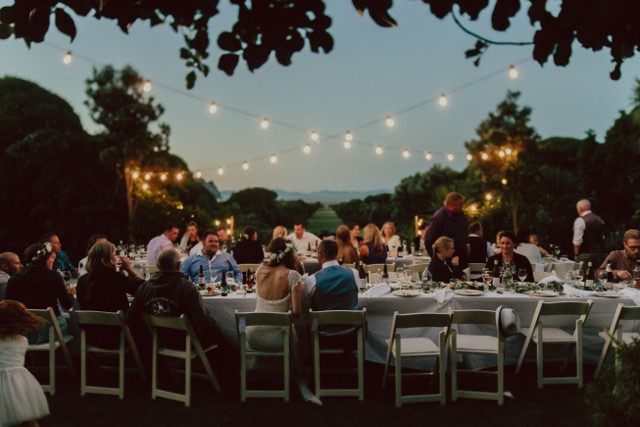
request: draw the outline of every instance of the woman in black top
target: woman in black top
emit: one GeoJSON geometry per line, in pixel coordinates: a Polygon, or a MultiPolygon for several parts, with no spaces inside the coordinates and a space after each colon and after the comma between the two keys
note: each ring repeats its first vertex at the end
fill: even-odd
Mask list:
{"type": "MultiPolygon", "coordinates": [[[[128,294],[135,295],[137,288],[144,280],[131,266],[130,262],[126,257],[122,257],[122,269],[128,273],[128,277],[116,270],[116,249],[113,243],[106,241],[97,243],[90,249],[86,268],[88,273],[78,279],[77,292],[78,302],[82,310],[89,310],[115,312],[119,310],[126,312],[129,307],[128,294]]],[[[113,347],[119,345],[119,329],[111,327],[96,326],[91,328],[87,328],[89,341],[95,345],[106,347],[113,347]]]]}
{"type": "Polygon", "coordinates": [[[498,260],[498,266],[501,267],[505,264],[511,264],[515,265],[514,273],[514,277],[517,277],[517,271],[520,269],[525,269],[527,273],[526,282],[534,282],[532,267],[528,258],[523,255],[513,252],[518,243],[515,233],[508,231],[501,231],[498,235],[498,244],[501,252],[489,258],[485,267],[489,269],[493,269],[495,260],[498,260]]]}
{"type": "Polygon", "coordinates": [[[439,282],[449,283],[452,278],[463,280],[466,280],[466,276],[460,268],[458,256],[452,257],[455,251],[454,242],[450,237],[442,236],[436,240],[432,246],[434,255],[429,265],[428,269],[431,274],[434,281],[439,282]]]}
{"type": "Polygon", "coordinates": [[[239,264],[262,264],[264,259],[264,255],[261,244],[257,240],[257,232],[254,227],[248,226],[243,231],[243,238],[236,244],[233,255],[238,265],[239,264]]]}

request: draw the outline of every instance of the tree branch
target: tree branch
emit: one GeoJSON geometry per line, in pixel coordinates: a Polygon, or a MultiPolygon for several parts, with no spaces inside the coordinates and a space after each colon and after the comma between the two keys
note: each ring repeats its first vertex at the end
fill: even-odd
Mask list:
{"type": "Polygon", "coordinates": [[[503,42],[491,40],[477,34],[466,28],[459,20],[453,10],[451,10],[451,14],[457,26],[461,29],[466,33],[488,44],[499,45],[513,45],[517,46],[534,45],[534,42],[503,42]]]}

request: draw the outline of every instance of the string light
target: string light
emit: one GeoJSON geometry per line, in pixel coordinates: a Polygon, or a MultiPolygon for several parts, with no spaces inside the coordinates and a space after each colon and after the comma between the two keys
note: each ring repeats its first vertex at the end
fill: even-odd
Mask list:
{"type": "Polygon", "coordinates": [[[466,157],[467,161],[471,161],[472,160],[472,156],[471,154],[467,154],[466,157]]]}
{"type": "Polygon", "coordinates": [[[516,79],[518,76],[519,75],[518,71],[514,65],[511,65],[508,73],[510,78],[512,79],[516,79]]]}
{"type": "Polygon", "coordinates": [[[319,136],[318,132],[312,130],[310,133],[310,137],[312,141],[317,142],[319,142],[319,136]]]}
{"type": "Polygon", "coordinates": [[[485,200],[490,201],[492,200],[493,196],[491,193],[486,193],[485,196],[485,200]]]}
{"type": "Polygon", "coordinates": [[[408,159],[410,157],[410,153],[408,149],[404,149],[402,152],[402,156],[406,159],[408,159]]]}
{"type": "Polygon", "coordinates": [[[135,180],[139,178],[139,173],[137,172],[133,172],[132,177],[135,180]]]}
{"type": "Polygon", "coordinates": [[[470,209],[472,212],[476,212],[477,211],[477,207],[476,205],[472,205],[471,204],[470,209]]]}
{"type": "Polygon", "coordinates": [[[270,157],[270,161],[273,165],[274,164],[276,163],[278,159],[276,155],[277,154],[272,154],[270,157]]]}
{"type": "Polygon", "coordinates": [[[260,122],[260,127],[264,130],[268,129],[270,127],[270,123],[269,119],[265,118],[262,118],[260,122]]]}
{"type": "Polygon", "coordinates": [[[442,93],[439,98],[439,102],[438,100],[439,105],[443,106],[443,107],[448,105],[448,100],[447,96],[443,93],[442,93]]]}
{"type": "Polygon", "coordinates": [[[487,153],[482,153],[481,156],[482,160],[487,160],[489,156],[488,155],[487,153]]]}
{"type": "Polygon", "coordinates": [[[501,182],[503,185],[507,185],[508,182],[506,178],[503,178],[501,181],[501,182]]]}
{"type": "Polygon", "coordinates": [[[164,174],[161,174],[160,179],[163,181],[165,181],[167,178],[166,174],[162,173],[164,174]]]}
{"type": "Polygon", "coordinates": [[[505,153],[508,155],[511,155],[512,154],[512,150],[510,148],[506,148],[508,149],[505,149],[505,153]]]}
{"type": "Polygon", "coordinates": [[[151,175],[150,173],[146,173],[144,179],[145,177],[145,180],[149,181],[151,179],[151,175]]]}
{"type": "Polygon", "coordinates": [[[378,155],[382,155],[383,153],[383,148],[379,145],[377,145],[375,149],[375,153],[378,155]]]}
{"type": "Polygon", "coordinates": [[[390,128],[394,127],[396,123],[394,119],[390,114],[388,117],[387,115],[385,122],[386,126],[390,128]]]}
{"type": "Polygon", "coordinates": [[[223,167],[219,167],[217,171],[218,175],[222,176],[223,175],[225,171],[223,167]]]}
{"type": "Polygon", "coordinates": [[[211,102],[208,108],[208,112],[211,114],[215,114],[218,110],[218,107],[216,103],[215,102],[211,102]]]}
{"type": "Polygon", "coordinates": [[[70,64],[72,62],[73,56],[72,58],[72,54],[69,50],[63,57],[63,58],[62,62],[66,65],[70,64]]]}
{"type": "Polygon", "coordinates": [[[303,148],[303,152],[306,154],[309,154],[311,151],[311,145],[309,144],[305,144],[303,148]]]}
{"type": "Polygon", "coordinates": [[[352,143],[348,140],[345,140],[343,143],[344,148],[346,149],[350,149],[352,147],[352,143]]]}
{"type": "Polygon", "coordinates": [[[142,187],[143,190],[147,190],[149,189],[149,185],[146,183],[144,183],[142,187]]]}
{"type": "Polygon", "coordinates": [[[183,175],[180,171],[179,173],[177,173],[176,178],[179,182],[180,181],[183,179],[183,175]]]}
{"type": "Polygon", "coordinates": [[[499,153],[498,153],[501,158],[505,157],[505,151],[501,150],[500,149],[499,153]]]}
{"type": "Polygon", "coordinates": [[[149,93],[152,89],[152,86],[150,81],[149,80],[145,80],[142,86],[142,88],[145,93],[149,93]]]}
{"type": "Polygon", "coordinates": [[[428,151],[426,152],[425,153],[425,159],[428,160],[432,160],[432,154],[428,151]]]}
{"type": "Polygon", "coordinates": [[[199,170],[197,170],[195,174],[195,177],[199,179],[202,178],[202,172],[199,170]]]}
{"type": "Polygon", "coordinates": [[[452,161],[454,160],[454,155],[452,153],[448,153],[446,156],[447,160],[451,162],[452,161]]]}
{"type": "Polygon", "coordinates": [[[353,140],[353,136],[351,132],[350,131],[346,131],[344,138],[346,142],[347,141],[351,142],[353,140]]]}
{"type": "Polygon", "coordinates": [[[245,170],[245,171],[249,169],[249,165],[247,161],[244,161],[242,165],[242,169],[245,170]]]}

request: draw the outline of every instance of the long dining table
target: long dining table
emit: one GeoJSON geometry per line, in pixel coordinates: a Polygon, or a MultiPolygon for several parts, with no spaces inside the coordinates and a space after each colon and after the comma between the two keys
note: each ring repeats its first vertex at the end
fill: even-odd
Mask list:
{"type": "MultiPolygon", "coordinates": [[[[468,296],[455,294],[449,299],[439,302],[434,298],[434,294],[420,293],[413,297],[404,297],[388,294],[381,296],[369,296],[363,293],[359,297],[359,306],[367,310],[367,321],[366,358],[370,361],[384,363],[387,349],[385,340],[389,339],[394,311],[405,313],[447,313],[453,310],[476,309],[494,310],[500,306],[514,309],[518,313],[522,327],[529,327],[537,304],[541,297],[513,293],[498,294],[493,291],[477,296],[468,296]]],[[[592,309],[584,326],[584,363],[597,363],[604,341],[597,333],[609,328],[618,303],[632,306],[636,305],[632,299],[622,296],[614,298],[558,296],[544,299],[548,301],[585,301],[590,298],[593,302],[592,309]]],[[[226,296],[204,296],[205,303],[220,324],[223,335],[230,341],[238,344],[234,311],[247,312],[254,311],[256,306],[256,294],[241,295],[233,293],[226,296]]],[[[516,363],[524,342],[523,335],[508,336],[504,363],[509,364],[516,363]]],[[[495,357],[470,355],[465,357],[464,361],[472,370],[495,365],[495,357]]],[[[462,334],[495,334],[495,328],[491,329],[483,326],[462,325],[458,328],[462,334]]],[[[575,325],[575,319],[571,320],[557,318],[552,326],[566,327],[569,332],[575,325]]],[[[419,336],[424,332],[410,331],[404,336],[419,336]]],[[[428,367],[430,362],[418,362],[414,367],[428,367]]],[[[437,330],[427,334],[432,339],[437,339],[437,330]]]]}

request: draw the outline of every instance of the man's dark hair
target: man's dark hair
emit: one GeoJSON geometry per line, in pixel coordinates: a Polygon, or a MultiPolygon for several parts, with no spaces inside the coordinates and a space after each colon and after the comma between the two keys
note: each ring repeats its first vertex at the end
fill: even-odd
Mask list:
{"type": "Polygon", "coordinates": [[[482,229],[482,225],[478,222],[473,222],[469,224],[468,229],[468,233],[470,234],[474,234],[482,229]]]}
{"type": "Polygon", "coordinates": [[[323,254],[324,258],[328,261],[335,260],[337,256],[338,252],[338,245],[336,241],[332,240],[322,240],[319,245],[317,251],[323,254]]]}

